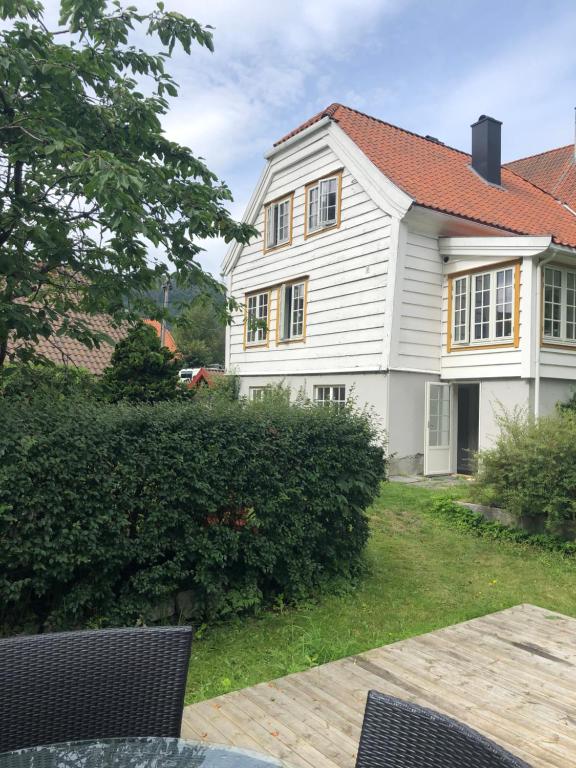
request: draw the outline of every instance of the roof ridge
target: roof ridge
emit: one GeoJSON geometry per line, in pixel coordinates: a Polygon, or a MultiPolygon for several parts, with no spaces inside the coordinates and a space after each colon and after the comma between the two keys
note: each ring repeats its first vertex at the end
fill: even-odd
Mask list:
{"type": "MultiPolygon", "coordinates": [[[[337,106],[348,111],[353,112],[376,122],[387,126],[406,134],[416,137],[425,141],[430,142],[430,138],[425,135],[420,134],[392,123],[388,121],[378,118],[356,109],[339,103],[337,106]]],[[[471,154],[438,140],[437,146],[441,146],[470,158],[471,154]]]]}
{"type": "Polygon", "coordinates": [[[554,148],[516,159],[504,164],[506,167],[511,164],[519,162],[555,152],[565,149],[574,147],[573,143],[572,144],[564,145],[554,148]]]}

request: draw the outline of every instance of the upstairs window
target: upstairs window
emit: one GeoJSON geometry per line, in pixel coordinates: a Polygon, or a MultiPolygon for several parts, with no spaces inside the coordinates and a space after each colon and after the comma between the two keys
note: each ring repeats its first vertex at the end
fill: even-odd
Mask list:
{"type": "Polygon", "coordinates": [[[517,330],[515,326],[519,288],[519,264],[451,278],[451,330],[450,348],[469,345],[512,344],[518,346],[517,330]]]}
{"type": "Polygon", "coordinates": [[[265,250],[269,250],[290,243],[291,239],[292,217],[292,194],[282,199],[273,202],[267,205],[265,211],[265,227],[266,231],[265,240],[265,250]]]}
{"type": "Polygon", "coordinates": [[[340,217],[341,172],[319,180],[306,187],[306,235],[314,234],[328,228],[338,226],[340,217]]]}
{"type": "Polygon", "coordinates": [[[557,267],[544,267],[543,313],[543,337],[544,341],[572,344],[576,343],[576,272],[571,270],[557,267]]]}
{"type": "Polygon", "coordinates": [[[247,346],[268,344],[268,326],[270,306],[270,295],[269,291],[265,291],[247,296],[246,301],[245,328],[245,340],[247,346]]]}
{"type": "Polygon", "coordinates": [[[279,293],[280,305],[279,341],[303,340],[305,333],[305,309],[307,286],[305,280],[281,286],[279,293]]]}
{"type": "Polygon", "coordinates": [[[323,385],[314,387],[314,403],[325,405],[332,404],[342,407],[346,402],[346,387],[343,385],[323,385]]]}

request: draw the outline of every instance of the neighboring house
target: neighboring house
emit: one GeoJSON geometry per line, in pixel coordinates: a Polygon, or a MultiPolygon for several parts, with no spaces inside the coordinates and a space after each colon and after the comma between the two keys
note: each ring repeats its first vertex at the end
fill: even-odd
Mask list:
{"type": "Polygon", "coordinates": [[[184,369],[185,373],[191,372],[190,376],[183,376],[183,371],[180,371],[180,376],[181,380],[187,380],[187,385],[189,389],[197,388],[202,386],[213,387],[224,374],[223,370],[206,367],[201,367],[194,369],[184,369]]]}
{"type": "MultiPolygon", "coordinates": [[[[101,375],[106,367],[110,365],[115,344],[126,336],[129,326],[119,327],[114,327],[109,317],[105,315],[91,315],[84,318],[92,329],[108,336],[112,343],[102,341],[99,346],[90,348],[70,337],[52,335],[48,339],[40,338],[35,347],[36,352],[52,362],[61,365],[68,365],[84,369],[95,375],[101,375]]],[[[177,351],[175,342],[170,332],[167,328],[165,332],[164,344],[172,353],[177,351]]],[[[151,325],[160,338],[160,322],[145,318],[144,323],[151,325]]]]}
{"type": "Polygon", "coordinates": [[[227,368],[240,376],[241,394],[258,397],[264,386],[281,381],[319,401],[342,401],[353,393],[358,403],[371,405],[388,435],[397,470],[443,473],[470,470],[472,453],[491,445],[498,431],[497,409],[526,408],[537,415],[549,412],[557,401],[569,397],[576,374],[576,177],[572,146],[500,167],[500,122],[483,115],[472,127],[472,155],[450,148],[431,136],[423,137],[335,103],[277,142],[266,156],[268,162],[244,217],[263,234],[246,246],[232,245],[222,266],[231,294],[245,306],[244,317],[238,313],[227,337],[227,368]]]}

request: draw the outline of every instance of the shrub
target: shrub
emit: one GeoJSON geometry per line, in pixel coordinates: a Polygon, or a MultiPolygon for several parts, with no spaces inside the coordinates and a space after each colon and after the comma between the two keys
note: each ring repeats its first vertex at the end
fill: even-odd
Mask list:
{"type": "Polygon", "coordinates": [[[560,530],[565,521],[574,520],[576,516],[576,413],[566,411],[535,420],[523,415],[503,416],[500,420],[500,434],[493,449],[480,453],[477,493],[483,501],[488,501],[504,508],[518,516],[545,516],[549,531],[560,530]]]}
{"type": "Polygon", "coordinates": [[[98,383],[95,377],[86,370],[68,366],[56,365],[50,363],[32,364],[21,363],[7,366],[0,371],[0,393],[5,398],[35,398],[42,397],[50,400],[59,399],[65,400],[70,397],[75,397],[79,395],[85,397],[97,397],[98,383]]]}
{"type": "Polygon", "coordinates": [[[158,335],[151,326],[140,323],[130,330],[126,337],[116,344],[111,360],[111,364],[104,372],[101,382],[101,387],[104,397],[113,403],[124,399],[133,402],[156,402],[164,400],[174,399],[179,396],[178,371],[173,353],[161,344],[158,335]]]}
{"type": "Polygon", "coordinates": [[[308,597],[331,578],[350,578],[358,572],[368,531],[365,509],[375,497],[384,472],[383,450],[374,443],[369,418],[352,411],[290,405],[276,400],[269,403],[184,401],[151,405],[109,404],[86,400],[64,402],[14,400],[0,411],[0,626],[10,629],[25,626],[42,629],[131,623],[151,616],[152,607],[182,590],[192,590],[194,620],[203,621],[255,609],[280,596],[287,601],[308,597]]]}

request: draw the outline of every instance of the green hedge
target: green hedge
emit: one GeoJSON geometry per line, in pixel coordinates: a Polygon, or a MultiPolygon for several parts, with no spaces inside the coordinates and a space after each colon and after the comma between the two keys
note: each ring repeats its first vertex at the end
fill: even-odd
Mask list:
{"type": "Polygon", "coordinates": [[[261,403],[166,403],[140,406],[44,399],[4,401],[0,414],[0,626],[9,631],[19,626],[43,629],[124,624],[150,618],[153,606],[182,590],[193,590],[193,620],[204,621],[258,607],[281,595],[285,601],[308,597],[329,579],[356,575],[368,534],[365,510],[376,494],[386,466],[368,417],[345,409],[289,405],[276,399],[261,403]]]}
{"type": "Polygon", "coordinates": [[[501,430],[494,448],[480,454],[479,468],[475,496],[480,501],[502,507],[518,516],[541,517],[545,519],[547,527],[551,532],[561,532],[566,523],[576,519],[576,414],[567,410],[537,420],[517,414],[500,419],[501,430]]]}

